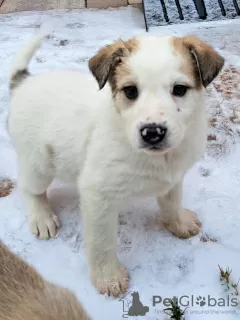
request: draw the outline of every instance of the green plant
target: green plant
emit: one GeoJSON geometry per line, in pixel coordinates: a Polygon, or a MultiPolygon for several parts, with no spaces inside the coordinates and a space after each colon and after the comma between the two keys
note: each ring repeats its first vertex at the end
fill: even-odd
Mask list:
{"type": "Polygon", "coordinates": [[[184,320],[184,315],[187,308],[186,308],[183,310],[179,307],[178,302],[176,297],[173,297],[170,302],[171,306],[169,308],[165,308],[163,311],[168,315],[170,316],[170,319],[179,320],[184,320]]]}

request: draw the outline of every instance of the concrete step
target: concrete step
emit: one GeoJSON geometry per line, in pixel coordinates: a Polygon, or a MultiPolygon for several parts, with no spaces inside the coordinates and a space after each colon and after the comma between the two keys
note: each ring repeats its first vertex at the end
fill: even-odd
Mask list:
{"type": "Polygon", "coordinates": [[[128,0],[128,4],[132,5],[133,4],[141,4],[142,2],[142,0],[128,0]]]}
{"type": "Polygon", "coordinates": [[[128,1],[126,0],[87,0],[87,7],[90,8],[102,8],[115,7],[124,6],[128,5],[128,1]]]}
{"type": "Polygon", "coordinates": [[[0,0],[0,13],[5,13],[25,11],[43,11],[57,9],[55,10],[74,9],[80,9],[85,8],[85,0],[3,0],[3,2],[0,0]]]}
{"type": "Polygon", "coordinates": [[[86,0],[88,1],[82,0],[0,0],[0,13],[5,13],[25,11],[37,11],[56,10],[60,10],[69,9],[67,10],[76,9],[81,9],[85,8],[87,3],[87,8],[100,8],[117,7],[131,5],[141,5],[142,0],[86,0]]]}

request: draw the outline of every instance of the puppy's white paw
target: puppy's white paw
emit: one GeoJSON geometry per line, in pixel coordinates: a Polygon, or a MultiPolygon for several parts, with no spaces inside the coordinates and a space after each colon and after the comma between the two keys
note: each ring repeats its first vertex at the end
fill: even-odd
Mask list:
{"type": "Polygon", "coordinates": [[[125,267],[118,262],[116,267],[109,269],[112,271],[105,271],[97,269],[96,270],[91,272],[91,278],[93,283],[99,292],[99,293],[103,294],[107,294],[109,296],[119,297],[127,292],[129,283],[129,276],[128,272],[125,267]]]}
{"type": "Polygon", "coordinates": [[[165,222],[164,221],[164,226],[171,232],[176,236],[179,238],[189,238],[198,234],[199,233],[201,228],[201,224],[195,213],[187,209],[183,209],[183,211],[181,215],[177,221],[165,222]]]}
{"type": "Polygon", "coordinates": [[[38,238],[42,240],[48,240],[49,238],[53,238],[58,236],[58,232],[60,227],[60,222],[57,216],[51,213],[52,214],[43,213],[39,213],[31,216],[29,220],[29,228],[32,233],[38,238]]]}

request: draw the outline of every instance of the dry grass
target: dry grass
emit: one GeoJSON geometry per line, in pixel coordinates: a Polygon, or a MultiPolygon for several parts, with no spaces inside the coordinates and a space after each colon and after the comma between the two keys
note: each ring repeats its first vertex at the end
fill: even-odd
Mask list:
{"type": "Polygon", "coordinates": [[[221,267],[218,265],[220,273],[220,280],[224,283],[222,284],[226,285],[227,290],[233,290],[233,291],[235,295],[239,295],[239,288],[238,290],[239,279],[237,283],[233,282],[230,276],[231,276],[232,270],[230,270],[228,266],[225,271],[222,267],[221,267]]]}

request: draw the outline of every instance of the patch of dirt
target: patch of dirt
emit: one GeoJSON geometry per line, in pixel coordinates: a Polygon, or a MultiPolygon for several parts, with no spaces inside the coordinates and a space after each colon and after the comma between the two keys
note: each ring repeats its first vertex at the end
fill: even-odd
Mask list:
{"type": "Polygon", "coordinates": [[[210,176],[211,172],[210,170],[201,166],[199,169],[200,175],[204,177],[206,177],[210,176]]]}
{"type": "Polygon", "coordinates": [[[224,96],[224,98],[229,100],[234,98],[240,100],[240,71],[235,67],[231,65],[229,66],[224,68],[217,80],[213,84],[216,90],[224,96]]]}
{"type": "Polygon", "coordinates": [[[6,178],[2,179],[0,177],[0,198],[3,197],[5,197],[9,195],[12,191],[14,187],[14,183],[10,180],[8,179],[4,179],[6,178]]]}
{"type": "Polygon", "coordinates": [[[47,61],[47,60],[41,57],[36,57],[37,64],[38,63],[43,63],[47,61]]]}
{"type": "Polygon", "coordinates": [[[86,25],[83,23],[70,23],[65,26],[67,28],[73,29],[82,28],[86,25]]]}
{"type": "Polygon", "coordinates": [[[69,44],[69,40],[65,39],[63,40],[59,40],[56,44],[55,42],[54,46],[62,46],[63,47],[68,45],[69,44]]]}
{"type": "Polygon", "coordinates": [[[219,241],[215,238],[208,235],[209,234],[205,234],[200,237],[200,241],[206,243],[207,242],[211,242],[215,243],[219,241]]]}
{"type": "Polygon", "coordinates": [[[210,141],[216,141],[217,139],[216,135],[212,134],[210,134],[207,136],[207,140],[210,141]]]}
{"type": "Polygon", "coordinates": [[[209,87],[208,91],[210,99],[210,105],[208,111],[209,112],[207,153],[212,156],[217,157],[226,155],[236,144],[239,140],[240,136],[240,70],[232,65],[226,65],[219,76],[214,80],[212,85],[209,87]]]}

